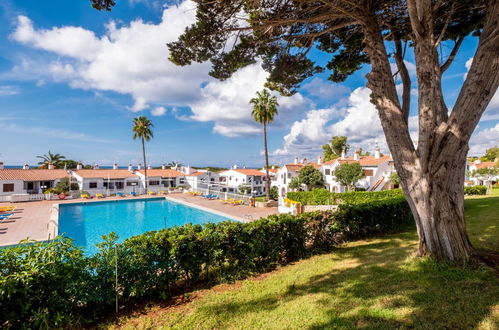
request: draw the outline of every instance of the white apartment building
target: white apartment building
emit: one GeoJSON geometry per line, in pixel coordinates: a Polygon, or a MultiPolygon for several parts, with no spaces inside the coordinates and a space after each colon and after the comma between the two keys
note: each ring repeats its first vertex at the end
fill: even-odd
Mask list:
{"type": "Polygon", "coordinates": [[[42,194],[45,190],[56,186],[60,180],[66,177],[70,177],[70,174],[66,170],[60,169],[55,169],[50,164],[49,169],[30,169],[26,163],[22,169],[5,169],[3,163],[0,161],[0,196],[8,196],[18,194],[42,194]]]}
{"type": "Polygon", "coordinates": [[[346,192],[346,187],[339,183],[334,175],[334,171],[339,165],[347,163],[359,163],[362,167],[364,171],[364,177],[356,183],[357,187],[366,189],[368,191],[378,191],[387,189],[390,183],[390,175],[395,172],[392,158],[389,156],[381,156],[380,149],[376,148],[374,156],[360,156],[358,151],[355,152],[353,156],[347,157],[342,152],[342,156],[334,160],[323,163],[321,170],[324,176],[327,188],[331,192],[346,192]]]}
{"type": "Polygon", "coordinates": [[[141,183],[140,177],[136,175],[133,171],[122,169],[118,169],[116,163],[113,169],[99,169],[97,165],[94,169],[82,169],[79,165],[76,171],[72,171],[72,175],[76,180],[80,190],[85,191],[92,195],[99,193],[104,194],[129,193],[133,192],[140,193],[141,183]]]}
{"type": "Polygon", "coordinates": [[[312,166],[315,168],[320,170],[322,165],[322,158],[318,156],[317,162],[308,162],[306,158],[299,160],[299,158],[295,156],[294,163],[284,165],[278,169],[275,175],[275,180],[272,181],[272,186],[277,187],[278,191],[280,197],[286,197],[287,193],[290,191],[289,187],[289,183],[293,178],[298,176],[301,169],[305,166],[312,166]]]}
{"type": "Polygon", "coordinates": [[[223,172],[219,173],[219,179],[222,192],[228,191],[226,192],[238,193],[239,187],[243,186],[251,188],[251,193],[257,196],[265,194],[265,186],[264,175],[261,171],[254,169],[238,169],[235,165],[234,168],[223,172]]]}
{"type": "Polygon", "coordinates": [[[497,163],[498,159],[493,162],[483,162],[479,159],[472,162],[467,163],[467,170],[473,175],[465,178],[465,186],[484,185],[491,185],[499,182],[499,175],[478,175],[474,174],[477,170],[485,168],[494,168],[497,163]]]}

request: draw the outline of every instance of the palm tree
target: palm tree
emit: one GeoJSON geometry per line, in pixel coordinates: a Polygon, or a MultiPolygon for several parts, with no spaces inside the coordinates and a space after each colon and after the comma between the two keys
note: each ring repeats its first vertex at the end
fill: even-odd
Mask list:
{"type": "Polygon", "coordinates": [[[264,88],[261,92],[257,92],[257,97],[251,99],[249,103],[253,105],[252,115],[256,122],[263,124],[264,147],[265,157],[266,181],[266,196],[268,201],[270,198],[270,187],[269,164],[268,158],[267,135],[267,124],[272,123],[273,119],[278,113],[277,109],[278,105],[277,99],[275,96],[271,96],[269,92],[264,88]]]}
{"type": "Polygon", "coordinates": [[[53,164],[56,167],[60,167],[63,163],[63,161],[66,157],[58,153],[54,154],[49,150],[47,155],[38,156],[36,157],[42,159],[42,161],[38,162],[38,165],[40,165],[40,167],[48,167],[49,164],[53,164]]]}
{"type": "Polygon", "coordinates": [[[133,119],[133,140],[140,138],[142,143],[142,149],[144,165],[145,181],[146,194],[148,190],[147,164],[146,161],[145,145],[145,141],[149,141],[153,136],[151,128],[153,125],[151,121],[145,116],[141,116],[133,119]]]}

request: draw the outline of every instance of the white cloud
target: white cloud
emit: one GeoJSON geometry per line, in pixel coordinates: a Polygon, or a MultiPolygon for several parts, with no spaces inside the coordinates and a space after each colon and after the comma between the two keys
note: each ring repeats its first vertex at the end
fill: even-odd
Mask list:
{"type": "MultiPolygon", "coordinates": [[[[178,116],[172,112],[178,119],[214,122],[213,132],[228,136],[235,136],[260,132],[259,125],[252,120],[249,100],[254,97],[257,90],[261,90],[268,74],[257,63],[236,72],[233,77],[225,81],[218,81],[209,77],[210,63],[197,63],[184,67],[178,67],[167,60],[169,55],[166,43],[177,40],[179,35],[183,33],[186,27],[195,22],[195,3],[187,0],[176,6],[171,6],[164,9],[161,22],[157,24],[145,22],[139,19],[131,22],[127,25],[119,26],[114,22],[109,23],[104,35],[98,36],[92,31],[79,27],[64,26],[47,29],[36,29],[29,17],[19,16],[17,27],[11,38],[26,45],[58,55],[47,65],[41,65],[25,58],[15,69],[20,76],[26,71],[36,73],[24,77],[44,81],[50,79],[59,82],[67,82],[72,88],[90,89],[115,92],[131,95],[135,102],[127,109],[136,113],[150,108],[153,115],[163,115],[167,110],[157,110],[166,107],[190,107],[193,114],[178,116]],[[36,66],[45,70],[32,71],[36,66]]],[[[291,98],[279,97],[280,111],[286,114],[287,120],[296,118],[296,112],[310,102],[298,93],[291,98]]],[[[278,118],[275,125],[284,125],[284,121],[278,118]]]]}
{"type": "Polygon", "coordinates": [[[19,94],[20,91],[18,87],[17,86],[7,85],[3,85],[5,86],[0,86],[0,97],[3,96],[10,96],[14,95],[19,94]]]}
{"type": "MultiPolygon", "coordinates": [[[[198,121],[215,121],[214,132],[228,136],[238,136],[248,134],[254,134],[261,131],[260,125],[255,122],[251,116],[252,107],[249,103],[250,99],[255,97],[257,91],[262,89],[268,75],[261,67],[259,63],[255,63],[238,71],[230,78],[224,81],[213,81],[209,83],[201,89],[201,98],[197,101],[189,104],[192,110],[193,114],[191,118],[198,121]]],[[[301,94],[296,94],[291,97],[286,97],[278,96],[279,109],[279,113],[273,125],[279,125],[284,120],[289,120],[289,116],[294,114],[295,110],[305,107],[308,102],[301,94]]]]}
{"type": "MultiPolygon", "coordinates": [[[[213,79],[208,76],[209,64],[195,64],[181,68],[168,61],[168,51],[166,43],[176,40],[186,27],[195,22],[195,4],[190,1],[184,1],[178,6],[169,7],[163,11],[162,19],[159,24],[145,22],[139,19],[120,27],[114,22],[109,23],[105,34],[99,37],[92,31],[79,27],[66,26],[47,29],[36,29],[30,19],[19,15],[17,27],[11,38],[26,45],[49,52],[59,57],[46,67],[45,74],[58,81],[68,81],[73,88],[108,90],[131,95],[136,103],[129,110],[136,111],[144,109],[151,104],[185,105],[185,102],[199,98],[199,85],[213,79]]],[[[29,63],[22,64],[29,69],[29,63]]]]}
{"type": "Polygon", "coordinates": [[[162,107],[157,107],[151,110],[151,114],[154,116],[162,116],[166,114],[166,108],[162,107]]]}
{"type": "Polygon", "coordinates": [[[473,135],[470,140],[470,146],[469,155],[483,155],[486,149],[499,145],[499,122],[494,127],[486,128],[481,130],[473,135]]]}
{"type": "Polygon", "coordinates": [[[311,95],[323,99],[330,100],[333,98],[343,96],[351,91],[347,86],[335,83],[325,81],[325,80],[316,77],[306,84],[304,84],[302,88],[307,91],[311,95]]]}
{"type": "MultiPolygon", "coordinates": [[[[348,137],[348,143],[355,149],[360,147],[366,151],[373,150],[376,145],[380,146],[383,152],[387,153],[388,149],[376,108],[370,101],[370,97],[371,91],[367,88],[363,87],[359,87],[351,93],[347,99],[338,101],[339,105],[326,109],[308,111],[305,119],[295,122],[291,128],[290,133],[284,137],[283,147],[274,151],[271,155],[278,156],[300,156],[313,157],[322,152],[321,146],[329,141],[332,136],[344,135],[348,137]]],[[[417,141],[417,116],[409,117],[409,128],[412,139],[417,141]]]]}

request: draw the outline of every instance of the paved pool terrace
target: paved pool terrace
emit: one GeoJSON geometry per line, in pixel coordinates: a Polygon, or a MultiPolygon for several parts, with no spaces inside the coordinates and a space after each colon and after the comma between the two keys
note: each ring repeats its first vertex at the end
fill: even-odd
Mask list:
{"type": "MultiPolygon", "coordinates": [[[[219,200],[208,200],[204,198],[187,194],[177,193],[179,194],[171,194],[165,197],[151,196],[129,197],[124,198],[116,197],[94,200],[80,199],[60,201],[40,201],[12,203],[17,206],[14,214],[11,219],[0,222],[0,246],[4,246],[13,245],[26,238],[37,241],[43,241],[53,238],[57,228],[58,210],[57,204],[76,203],[97,203],[106,201],[130,199],[130,200],[166,198],[178,202],[232,219],[247,222],[278,213],[277,208],[256,208],[243,205],[239,205],[235,206],[226,204],[219,200]]],[[[11,205],[10,203],[0,203],[0,206],[11,205]]]]}

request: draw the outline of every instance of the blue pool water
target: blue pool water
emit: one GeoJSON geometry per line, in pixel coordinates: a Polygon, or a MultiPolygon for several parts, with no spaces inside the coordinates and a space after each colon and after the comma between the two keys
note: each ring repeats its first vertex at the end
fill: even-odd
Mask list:
{"type": "Polygon", "coordinates": [[[188,223],[199,224],[210,222],[219,222],[227,220],[232,220],[222,216],[161,198],[162,199],[136,200],[128,200],[101,202],[69,204],[59,204],[59,233],[74,239],[77,246],[83,247],[86,253],[91,255],[97,252],[96,243],[102,242],[102,235],[114,232],[119,236],[120,242],[128,238],[153,230],[158,230],[163,228],[183,225],[188,223]]]}

